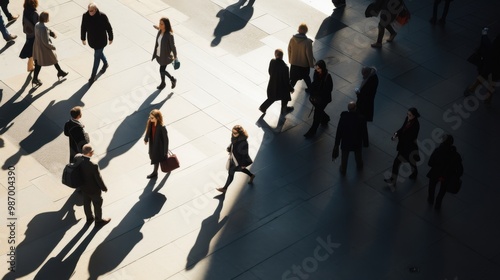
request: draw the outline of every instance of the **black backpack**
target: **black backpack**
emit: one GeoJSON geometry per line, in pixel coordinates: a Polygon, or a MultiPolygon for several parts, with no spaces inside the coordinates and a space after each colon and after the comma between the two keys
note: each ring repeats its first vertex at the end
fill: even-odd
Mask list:
{"type": "Polygon", "coordinates": [[[67,186],[73,188],[78,188],[82,186],[83,182],[83,177],[80,170],[80,165],[83,160],[82,158],[75,158],[75,162],[70,163],[66,165],[63,171],[62,176],[62,183],[67,186]]]}

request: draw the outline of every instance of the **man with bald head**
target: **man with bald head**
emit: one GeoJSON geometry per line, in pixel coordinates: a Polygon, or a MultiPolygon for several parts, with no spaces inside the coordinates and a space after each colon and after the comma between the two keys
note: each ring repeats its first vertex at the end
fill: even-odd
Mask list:
{"type": "Polygon", "coordinates": [[[363,116],[356,111],[356,103],[351,101],[348,105],[348,111],[342,111],[337,128],[334,148],[332,154],[332,159],[338,158],[339,152],[339,146],[342,151],[341,160],[340,173],[345,176],[346,172],[349,153],[350,151],[354,151],[357,169],[360,170],[363,168],[362,153],[362,146],[368,147],[368,138],[366,122],[363,116]]]}

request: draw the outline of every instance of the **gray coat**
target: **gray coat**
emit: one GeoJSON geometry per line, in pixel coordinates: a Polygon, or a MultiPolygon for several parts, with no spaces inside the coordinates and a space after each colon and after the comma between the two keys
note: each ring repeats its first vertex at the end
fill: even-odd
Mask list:
{"type": "Polygon", "coordinates": [[[163,35],[161,42],[160,49],[160,56],[157,55],[158,41],[158,39],[161,33],[161,31],[159,31],[156,37],[155,44],[155,46],[153,52],[152,60],[156,58],[157,62],[161,65],[167,65],[173,62],[174,58],[178,57],[177,56],[177,53],[175,45],[174,38],[173,34],[169,32],[165,32],[163,35]]]}
{"type": "Polygon", "coordinates": [[[33,49],[33,57],[36,62],[39,66],[49,66],[58,63],[57,57],[55,51],[56,47],[52,43],[49,37],[50,29],[47,28],[44,23],[40,22],[35,25],[35,39],[33,49]]]}

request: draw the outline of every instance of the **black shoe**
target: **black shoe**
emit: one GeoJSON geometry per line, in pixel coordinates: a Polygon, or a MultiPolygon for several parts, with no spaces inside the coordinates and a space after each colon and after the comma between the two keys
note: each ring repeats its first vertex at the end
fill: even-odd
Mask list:
{"type": "Polygon", "coordinates": [[[14,35],[10,34],[7,38],[4,39],[8,42],[10,42],[17,38],[17,35],[14,35]]]}
{"type": "Polygon", "coordinates": [[[70,72],[59,71],[57,74],[58,79],[60,80],[62,78],[66,77],[69,73],[70,72]]]}
{"type": "Polygon", "coordinates": [[[104,218],[106,219],[102,219],[98,221],[95,221],[96,226],[103,226],[110,222],[112,220],[109,218],[104,218]]]}
{"type": "Polygon", "coordinates": [[[92,218],[87,218],[86,220],[86,224],[89,224],[93,222],[94,220],[93,216],[92,218]]]}
{"type": "Polygon", "coordinates": [[[260,111],[264,114],[266,114],[266,110],[265,110],[261,107],[259,107],[259,111],[260,111]]]}
{"type": "Polygon", "coordinates": [[[95,76],[91,76],[88,81],[89,85],[91,85],[96,81],[96,77],[95,76]]]}
{"type": "Polygon", "coordinates": [[[19,17],[19,15],[14,15],[16,16],[12,16],[12,18],[8,19],[8,23],[10,23],[16,21],[19,17]]]}
{"type": "Polygon", "coordinates": [[[33,79],[32,82],[32,88],[34,87],[38,87],[42,85],[42,81],[38,79],[33,79]]]}
{"type": "Polygon", "coordinates": [[[171,89],[174,89],[176,87],[176,83],[177,81],[173,76],[171,80],[172,86],[171,84],[171,89]]]}
{"type": "Polygon", "coordinates": [[[102,74],[106,72],[106,71],[109,66],[108,62],[107,64],[106,62],[101,69],[100,72],[102,74]]]}
{"type": "Polygon", "coordinates": [[[156,173],[152,173],[148,175],[147,174],[147,179],[150,179],[155,178],[159,175],[156,173]]]}
{"type": "Polygon", "coordinates": [[[166,86],[166,85],[163,81],[158,87],[157,85],[157,89],[161,90],[165,88],[166,86]]]}

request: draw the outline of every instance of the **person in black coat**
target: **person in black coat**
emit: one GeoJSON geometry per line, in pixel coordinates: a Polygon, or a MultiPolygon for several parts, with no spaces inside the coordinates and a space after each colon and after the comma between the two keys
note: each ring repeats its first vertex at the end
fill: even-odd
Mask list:
{"type": "Polygon", "coordinates": [[[350,151],[354,151],[356,163],[358,170],[363,169],[362,152],[362,145],[368,146],[368,142],[366,122],[363,116],[356,111],[356,103],[351,101],[348,105],[348,110],[341,113],[336,133],[334,148],[332,154],[332,159],[337,158],[339,153],[339,146],[342,151],[342,154],[340,170],[341,174],[345,175],[346,171],[349,153],[350,151]]]}
{"type": "Polygon", "coordinates": [[[175,60],[177,60],[177,52],[175,44],[173,32],[169,18],[164,17],[160,19],[158,26],[154,26],[155,29],[158,29],[152,59],[156,59],[160,66],[159,70],[161,78],[161,83],[156,89],[164,89],[166,85],[165,82],[165,76],[169,78],[171,82],[171,89],[175,88],[177,80],[165,69],[170,64],[175,60]]]}
{"type": "Polygon", "coordinates": [[[29,72],[33,71],[35,67],[33,57],[33,48],[35,37],[35,26],[39,19],[39,15],[36,9],[38,6],[38,0],[25,0],[23,6],[24,8],[22,22],[23,27],[23,31],[26,35],[26,41],[20,53],[20,59],[28,58],[27,67],[27,71],[29,72]]]}
{"type": "Polygon", "coordinates": [[[109,40],[109,44],[111,45],[114,39],[113,30],[107,16],[99,10],[95,3],[90,3],[88,6],[88,11],[82,15],[81,34],[81,38],[83,45],[86,45],[86,40],[88,39],[90,47],[94,49],[94,61],[91,76],[88,84],[92,84],[95,80],[101,59],[104,65],[100,71],[101,74],[105,72],[109,66],[108,62],[103,52],[103,51],[109,40]]]}
{"type": "Polygon", "coordinates": [[[96,225],[103,225],[108,223],[111,219],[109,218],[102,219],[102,208],[103,200],[101,195],[102,191],[107,192],[107,188],[100,174],[99,168],[97,164],[93,163],[90,159],[95,152],[90,144],[85,144],[82,149],[82,154],[77,154],[75,157],[75,161],[79,163],[79,171],[81,172],[82,184],[80,187],[83,197],[83,205],[85,214],[87,219],[87,223],[90,223],[95,220],[96,225]],[[95,214],[94,218],[91,208],[91,203],[93,204],[95,214]]]}
{"type": "Polygon", "coordinates": [[[428,202],[431,206],[434,202],[434,199],[437,183],[441,183],[434,207],[437,209],[441,208],[442,201],[447,191],[447,182],[454,182],[458,183],[458,179],[463,175],[463,170],[462,159],[455,146],[453,146],[454,140],[452,135],[444,135],[442,144],[433,151],[430,157],[428,164],[431,168],[427,175],[429,179],[428,202]]]}
{"type": "Polygon", "coordinates": [[[149,155],[151,162],[154,166],[153,172],[146,177],[149,179],[157,177],[158,173],[159,163],[165,159],[168,155],[169,145],[168,133],[165,125],[164,125],[162,113],[157,109],[153,109],[150,113],[147,123],[146,128],[146,132],[144,138],[145,145],[149,143],[149,155]]]}
{"type": "Polygon", "coordinates": [[[283,60],[283,51],[280,49],[275,49],[275,59],[271,60],[269,65],[268,72],[270,76],[268,85],[267,90],[267,99],[260,105],[259,109],[264,115],[271,104],[278,100],[281,100],[282,109],[281,112],[286,113],[292,111],[293,107],[288,107],[287,104],[291,99],[290,93],[294,93],[294,88],[291,86],[289,76],[289,68],[283,60]]]}
{"type": "Polygon", "coordinates": [[[357,108],[357,112],[364,116],[365,120],[368,122],[372,122],[374,113],[374,101],[379,81],[376,68],[372,67],[363,67],[361,71],[363,79],[360,86],[356,91],[357,100],[356,103],[357,108]]]}
{"type": "Polygon", "coordinates": [[[70,111],[71,119],[66,122],[64,128],[64,133],[69,139],[70,157],[69,162],[74,162],[74,158],[77,153],[82,153],[82,149],[84,145],[90,142],[88,134],[84,131],[84,125],[80,121],[82,114],[82,108],[79,106],[74,106],[70,111]]]}
{"type": "Polygon", "coordinates": [[[314,113],[312,126],[303,137],[310,138],[314,136],[320,124],[327,125],[330,119],[330,118],[324,111],[326,107],[332,100],[331,93],[333,89],[333,83],[331,75],[329,74],[324,60],[318,60],[315,65],[315,71],[312,84],[311,85],[311,92],[310,101],[314,107],[314,113]]]}
{"type": "Polygon", "coordinates": [[[402,126],[391,138],[393,141],[398,139],[397,149],[398,153],[393,163],[392,170],[392,174],[390,178],[383,180],[390,186],[392,191],[395,191],[395,187],[401,163],[406,162],[410,164],[412,171],[411,175],[408,177],[411,179],[417,179],[418,171],[416,164],[420,159],[417,141],[420,125],[418,119],[420,115],[416,108],[412,107],[408,111],[404,122],[402,126]]]}
{"type": "Polygon", "coordinates": [[[248,153],[248,133],[243,127],[239,125],[235,125],[232,130],[231,144],[228,146],[227,150],[230,154],[229,164],[228,169],[228,176],[226,182],[224,186],[220,188],[215,189],[221,192],[226,193],[228,187],[231,183],[233,181],[235,172],[239,171],[244,173],[250,177],[249,184],[252,184],[255,177],[250,171],[246,168],[253,163],[253,162],[248,153]]]}

